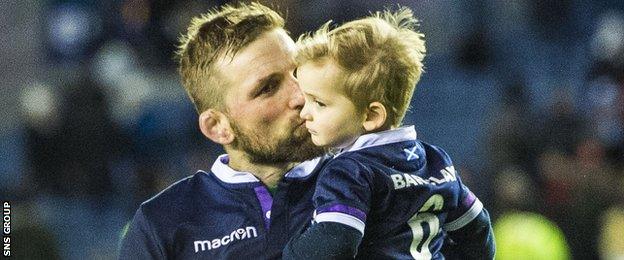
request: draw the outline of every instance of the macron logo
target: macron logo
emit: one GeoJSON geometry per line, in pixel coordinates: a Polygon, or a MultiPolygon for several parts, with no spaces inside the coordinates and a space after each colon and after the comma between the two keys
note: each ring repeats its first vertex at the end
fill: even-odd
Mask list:
{"type": "Polygon", "coordinates": [[[250,238],[254,238],[258,236],[257,233],[256,228],[251,226],[246,227],[237,229],[233,231],[228,235],[226,235],[221,238],[217,238],[210,240],[202,240],[194,241],[194,248],[196,254],[200,251],[203,251],[216,249],[222,246],[224,246],[235,241],[242,240],[250,238]]]}

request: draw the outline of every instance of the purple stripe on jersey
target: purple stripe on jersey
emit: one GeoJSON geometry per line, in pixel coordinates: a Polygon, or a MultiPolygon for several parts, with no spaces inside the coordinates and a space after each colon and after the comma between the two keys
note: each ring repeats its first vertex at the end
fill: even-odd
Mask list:
{"type": "Polygon", "coordinates": [[[466,211],[468,209],[472,206],[476,199],[476,197],[472,192],[468,192],[467,196],[466,196],[462,202],[462,207],[465,207],[466,211]]]}
{"type": "Polygon", "coordinates": [[[475,195],[470,191],[465,191],[464,196],[459,203],[458,207],[454,210],[453,210],[448,213],[447,222],[453,221],[460,217],[468,211],[477,199],[475,195]]]}
{"type": "Polygon", "coordinates": [[[326,212],[337,212],[347,214],[357,218],[363,222],[367,221],[366,220],[366,214],[361,210],[357,208],[341,204],[336,204],[329,207],[318,208],[315,213],[318,214],[326,212]]]}
{"type": "Polygon", "coordinates": [[[222,156],[221,158],[220,156],[220,161],[224,164],[229,164],[229,156],[222,156]]]}
{"type": "Polygon", "coordinates": [[[265,223],[265,227],[268,231],[270,224],[270,213],[272,206],[273,200],[271,195],[268,190],[265,186],[258,186],[254,188],[256,195],[260,203],[263,214],[263,218],[265,223]]]}

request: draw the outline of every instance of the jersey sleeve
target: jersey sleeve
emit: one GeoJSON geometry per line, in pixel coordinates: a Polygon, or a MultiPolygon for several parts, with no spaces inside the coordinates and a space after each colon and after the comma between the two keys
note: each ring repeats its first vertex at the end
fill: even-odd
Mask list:
{"type": "Polygon", "coordinates": [[[448,232],[449,238],[443,249],[444,254],[447,259],[494,259],[495,253],[495,243],[493,231],[491,224],[489,215],[486,209],[483,209],[470,223],[458,230],[454,231],[448,232]]]}
{"type": "Polygon", "coordinates": [[[285,247],[283,251],[282,259],[287,260],[294,259],[353,259],[357,252],[358,247],[362,239],[363,235],[357,230],[343,224],[332,222],[317,223],[306,229],[303,233],[294,235],[285,247]]]}
{"type": "Polygon", "coordinates": [[[493,232],[489,215],[480,200],[465,186],[459,182],[461,188],[458,207],[449,213],[447,220],[443,227],[447,232],[454,245],[452,246],[446,246],[447,251],[455,251],[451,253],[455,256],[448,259],[494,259],[495,247],[493,232]]]}
{"type": "Polygon", "coordinates": [[[446,222],[443,227],[446,231],[455,231],[461,229],[477,217],[483,210],[483,205],[481,201],[465,186],[459,182],[460,188],[460,193],[458,207],[454,210],[449,212],[446,222]]]}
{"type": "Polygon", "coordinates": [[[283,252],[283,259],[353,259],[356,253],[364,233],[366,218],[370,208],[371,192],[371,174],[364,166],[352,159],[345,157],[338,157],[329,162],[322,170],[317,181],[313,202],[315,207],[314,220],[313,224],[291,238],[283,252]]]}
{"type": "Polygon", "coordinates": [[[118,259],[166,259],[165,251],[160,243],[160,242],[150,224],[146,219],[144,214],[141,208],[139,208],[133,218],[127,232],[122,239],[121,247],[118,259]]]}
{"type": "Polygon", "coordinates": [[[334,222],[343,224],[354,228],[363,234],[367,216],[370,208],[372,189],[372,175],[370,170],[359,162],[347,157],[337,157],[324,168],[320,174],[313,199],[315,210],[314,221],[318,223],[325,222],[334,222]]]}

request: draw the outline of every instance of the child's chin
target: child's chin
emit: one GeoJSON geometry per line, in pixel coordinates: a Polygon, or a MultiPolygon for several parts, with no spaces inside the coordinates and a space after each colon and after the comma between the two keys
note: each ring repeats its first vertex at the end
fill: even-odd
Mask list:
{"type": "Polygon", "coordinates": [[[322,140],[317,140],[319,139],[314,137],[316,136],[312,135],[312,138],[311,138],[314,145],[322,147],[327,145],[326,143],[321,141],[322,140]]]}

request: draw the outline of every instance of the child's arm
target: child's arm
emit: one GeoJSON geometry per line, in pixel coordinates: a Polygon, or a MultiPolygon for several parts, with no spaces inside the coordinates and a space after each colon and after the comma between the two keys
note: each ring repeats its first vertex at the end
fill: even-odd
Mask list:
{"type": "Polygon", "coordinates": [[[465,226],[457,230],[448,232],[449,236],[455,244],[452,246],[453,254],[459,259],[493,259],[495,254],[495,242],[489,215],[486,209],[484,208],[481,213],[465,226]]]}
{"type": "Polygon", "coordinates": [[[348,157],[339,157],[334,159],[326,165],[319,175],[315,189],[315,193],[313,197],[313,203],[315,207],[314,223],[293,237],[283,251],[283,259],[339,259],[354,258],[364,234],[366,219],[371,202],[372,180],[370,171],[358,162],[348,157]]]}
{"type": "Polygon", "coordinates": [[[489,214],[480,201],[467,187],[460,183],[461,194],[459,207],[453,211],[449,212],[450,222],[446,223],[444,227],[452,243],[451,245],[445,245],[443,250],[446,257],[450,259],[494,259],[495,247],[494,237],[489,214]]]}
{"type": "Polygon", "coordinates": [[[310,227],[304,232],[293,237],[286,246],[283,252],[283,259],[353,259],[357,252],[357,249],[363,236],[358,230],[347,225],[334,222],[323,222],[316,223],[310,227]]]}

